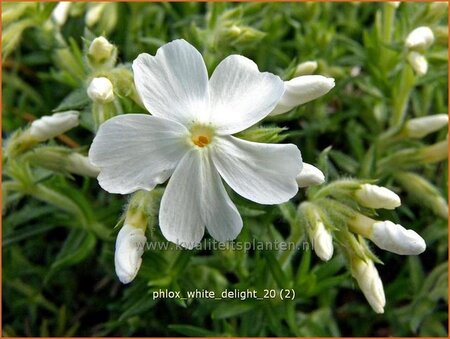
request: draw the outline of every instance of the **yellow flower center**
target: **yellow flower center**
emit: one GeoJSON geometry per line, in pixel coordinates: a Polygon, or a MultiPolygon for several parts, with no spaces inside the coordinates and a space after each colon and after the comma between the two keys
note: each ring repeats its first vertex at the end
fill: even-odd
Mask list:
{"type": "Polygon", "coordinates": [[[214,135],[214,134],[213,130],[209,127],[200,125],[196,125],[191,128],[191,139],[192,143],[198,147],[202,148],[208,145],[212,142],[214,135]]]}

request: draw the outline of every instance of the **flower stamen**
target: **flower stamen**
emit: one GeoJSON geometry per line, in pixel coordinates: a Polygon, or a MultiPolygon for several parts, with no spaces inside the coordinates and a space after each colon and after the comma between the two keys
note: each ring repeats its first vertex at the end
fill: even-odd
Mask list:
{"type": "Polygon", "coordinates": [[[211,128],[204,126],[194,126],[191,130],[191,139],[192,143],[198,147],[202,148],[205,147],[210,144],[213,138],[213,131],[211,128]]]}

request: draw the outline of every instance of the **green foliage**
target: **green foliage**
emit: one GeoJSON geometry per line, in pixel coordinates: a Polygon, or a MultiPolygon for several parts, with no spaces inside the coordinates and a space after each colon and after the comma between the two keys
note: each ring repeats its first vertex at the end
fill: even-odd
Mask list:
{"type": "MultiPolygon", "coordinates": [[[[448,161],[421,161],[416,151],[445,139],[445,130],[414,141],[401,134],[406,119],[447,112],[447,56],[445,32],[447,10],[437,11],[434,4],[403,2],[398,9],[383,3],[126,3],[72,3],[64,26],[55,25],[50,17],[55,3],[2,3],[3,115],[4,154],[3,207],[3,336],[443,336],[447,336],[447,222],[432,202],[446,200],[448,161]],[[140,52],[154,54],[159,46],[180,37],[196,46],[205,58],[209,73],[228,54],[241,54],[254,60],[262,71],[272,72],[287,80],[294,76],[298,63],[314,59],[318,64],[317,74],[336,78],[336,86],[329,94],[278,116],[268,117],[258,126],[242,132],[240,138],[262,142],[293,142],[301,148],[303,160],[321,167],[330,185],[301,191],[294,200],[279,206],[260,206],[232,194],[245,223],[237,242],[292,242],[301,249],[250,250],[226,248],[187,251],[165,241],[157,227],[147,229],[149,241],[168,245],[164,249],[147,248],[138,277],[127,287],[119,283],[114,272],[114,226],[119,222],[127,198],[102,191],[96,180],[55,171],[53,166],[30,166],[31,156],[24,148],[12,159],[5,159],[5,147],[16,131],[30,120],[53,112],[76,109],[81,112],[81,126],[66,133],[67,139],[50,140],[48,148],[58,146],[66,152],[89,148],[96,128],[92,114],[93,106],[85,91],[91,76],[106,76],[113,82],[118,99],[113,114],[145,112],[134,89],[130,64],[140,52]],[[385,314],[375,316],[351,277],[343,249],[336,249],[334,257],[325,263],[316,258],[308,243],[302,216],[296,213],[299,202],[315,199],[332,219],[355,207],[351,201],[327,199],[340,179],[353,178],[392,187],[402,196],[402,206],[395,211],[380,211],[379,219],[391,219],[417,231],[427,242],[427,252],[417,257],[401,257],[373,248],[374,254],[385,263],[379,270],[385,287],[387,303],[385,314]],[[427,24],[436,32],[437,40],[427,53],[429,72],[420,78],[407,63],[404,41],[411,29],[427,24]],[[90,41],[103,33],[117,48],[119,66],[96,75],[85,57],[90,41]],[[195,289],[212,291],[255,290],[263,300],[224,298],[220,300],[187,297],[187,292],[195,289]],[[421,177],[432,197],[417,197],[418,191],[400,175],[404,173],[421,177]],[[154,292],[166,290],[181,292],[183,299],[153,298],[154,292]],[[295,298],[280,299],[281,290],[293,291],[295,298]],[[264,298],[265,292],[274,290],[275,297],[264,298]]],[[[332,225],[339,231],[343,225],[332,225]]]]}

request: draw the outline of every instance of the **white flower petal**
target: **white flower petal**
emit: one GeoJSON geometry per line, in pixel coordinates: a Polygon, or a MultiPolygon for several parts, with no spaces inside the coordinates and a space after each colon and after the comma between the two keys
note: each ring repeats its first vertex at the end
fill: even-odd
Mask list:
{"type": "Polygon", "coordinates": [[[284,81],[285,91],[274,110],[269,115],[277,115],[289,111],[295,107],[318,98],[326,94],[335,86],[335,82],[334,78],[329,78],[319,75],[307,75],[305,76],[300,76],[285,82],[284,81]]]}
{"type": "Polygon", "coordinates": [[[235,239],[242,229],[243,223],[240,215],[236,207],[229,197],[225,189],[221,179],[209,156],[203,151],[202,172],[203,176],[202,193],[202,203],[201,205],[202,217],[210,235],[215,239],[219,241],[225,241],[235,239]]]}
{"type": "Polygon", "coordinates": [[[89,151],[89,158],[92,164],[100,168],[99,183],[102,188],[111,193],[127,194],[140,189],[151,190],[158,184],[165,182],[173,172],[176,166],[188,149],[188,145],[184,136],[189,134],[184,126],[172,121],[155,117],[145,114],[127,114],[114,117],[101,125],[89,151]]]}
{"type": "Polygon", "coordinates": [[[283,81],[277,76],[266,72],[263,73],[259,72],[257,65],[249,59],[239,55],[231,55],[223,60],[216,68],[210,80],[211,108],[211,123],[216,127],[219,134],[233,134],[243,130],[253,125],[268,115],[276,105],[284,91],[283,81]]]}
{"type": "Polygon", "coordinates": [[[297,146],[290,144],[270,144],[256,143],[243,140],[230,136],[222,136],[215,139],[215,143],[211,149],[213,162],[220,174],[231,188],[243,197],[261,204],[279,204],[287,201],[297,193],[298,187],[295,179],[302,168],[301,154],[297,146]]]}
{"type": "Polygon", "coordinates": [[[204,232],[204,225],[200,211],[208,206],[201,206],[201,192],[203,184],[201,174],[202,164],[199,150],[191,149],[183,158],[178,165],[171,178],[165,190],[161,203],[159,214],[159,222],[162,233],[166,239],[183,247],[190,249],[194,248],[202,239],[204,232]]]}
{"type": "Polygon", "coordinates": [[[175,40],[159,48],[155,56],[141,53],[133,63],[133,70],[136,87],[146,108],[155,116],[177,121],[184,124],[194,121],[198,122],[198,118],[207,114],[209,102],[208,85],[208,74],[201,55],[193,46],[183,40],[175,40]]]}

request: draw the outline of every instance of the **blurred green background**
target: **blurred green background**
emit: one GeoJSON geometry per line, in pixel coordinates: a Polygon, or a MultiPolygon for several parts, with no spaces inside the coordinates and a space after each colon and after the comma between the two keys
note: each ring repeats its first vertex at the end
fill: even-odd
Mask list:
{"type": "MultiPolygon", "coordinates": [[[[385,287],[387,302],[385,314],[378,315],[373,312],[348,272],[344,258],[338,249],[330,262],[323,263],[309,250],[295,252],[286,263],[279,251],[227,251],[149,250],[144,254],[142,267],[135,281],[126,286],[120,284],[113,271],[115,228],[127,197],[108,194],[99,187],[95,179],[67,175],[10,161],[28,182],[26,188],[9,191],[3,184],[2,276],[3,296],[3,336],[447,336],[447,220],[435,215],[420,192],[409,192],[394,180],[396,172],[409,169],[428,180],[442,196],[447,197],[448,161],[418,166],[391,160],[391,171],[380,174],[367,164],[367,155],[376,138],[386,131],[391,115],[408,98],[407,118],[448,112],[447,6],[443,3],[403,3],[397,8],[391,4],[373,3],[86,3],[72,3],[67,20],[61,27],[50,22],[55,3],[8,3],[2,2],[2,82],[2,120],[3,144],[16,129],[25,127],[32,117],[47,115],[56,110],[77,109],[82,113],[81,126],[67,133],[72,147],[86,153],[93,138],[90,101],[85,92],[89,73],[83,56],[89,43],[96,36],[103,35],[118,47],[118,61],[127,67],[142,52],[154,54],[159,46],[176,38],[184,38],[199,49],[205,59],[209,72],[227,55],[237,53],[253,59],[262,71],[271,71],[287,81],[296,75],[298,63],[311,60],[319,62],[315,73],[336,78],[336,87],[326,96],[279,116],[266,119],[262,125],[286,127],[284,142],[293,142],[300,147],[304,160],[320,167],[330,181],[340,178],[380,179],[381,184],[398,189],[403,205],[395,211],[381,211],[379,218],[392,220],[417,231],[427,242],[427,251],[418,257],[403,257],[373,248],[384,264],[377,266],[385,287]],[[295,300],[152,300],[152,292],[161,288],[184,292],[203,288],[220,292],[226,289],[273,289],[292,288],[297,292],[295,300]],[[431,26],[436,36],[435,44],[424,53],[430,68],[425,76],[413,77],[411,89],[398,81],[407,64],[404,41],[410,30],[423,25],[431,26]],[[75,207],[76,214],[48,202],[35,188],[41,185],[75,207]]],[[[307,198],[301,189],[296,198],[281,206],[260,206],[233,195],[244,219],[244,228],[237,240],[285,241],[298,225],[295,213],[297,204],[307,198]]],[[[419,140],[400,142],[379,155],[385,159],[400,150],[434,143],[445,138],[446,130],[419,140]]],[[[118,96],[125,113],[143,111],[125,94],[118,96]]],[[[163,240],[157,225],[146,232],[150,240],[163,240]]],[[[9,173],[3,173],[3,183],[10,179],[9,173]]]]}

